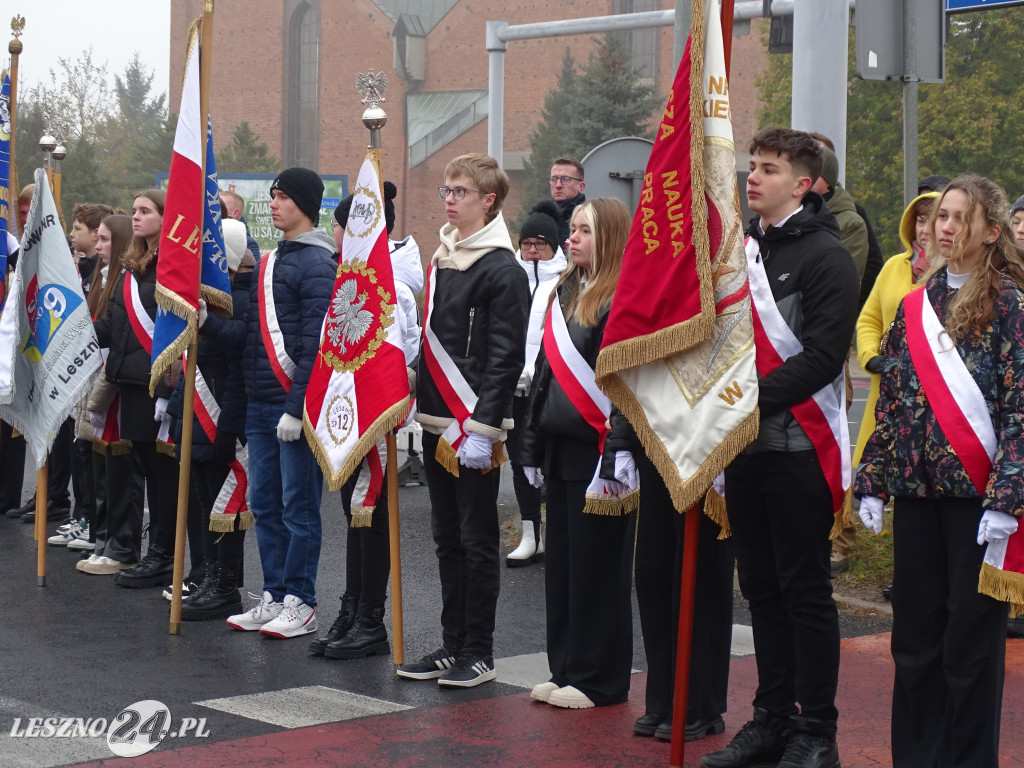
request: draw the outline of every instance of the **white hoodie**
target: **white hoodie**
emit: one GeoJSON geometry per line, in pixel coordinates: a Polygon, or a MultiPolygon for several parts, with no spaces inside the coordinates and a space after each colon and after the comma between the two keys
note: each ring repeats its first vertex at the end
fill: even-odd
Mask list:
{"type": "Polygon", "coordinates": [[[395,281],[398,316],[397,320],[407,367],[412,365],[418,355],[421,332],[415,295],[423,290],[424,276],[418,245],[410,235],[402,241],[389,240],[392,267],[395,281]]]}

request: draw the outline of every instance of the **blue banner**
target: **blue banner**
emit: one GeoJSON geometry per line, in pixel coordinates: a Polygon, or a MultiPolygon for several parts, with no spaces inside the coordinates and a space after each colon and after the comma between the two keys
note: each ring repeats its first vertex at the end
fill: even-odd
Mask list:
{"type": "Polygon", "coordinates": [[[10,107],[10,74],[5,70],[2,74],[2,87],[0,87],[0,312],[2,312],[7,296],[7,260],[9,255],[8,240],[11,195],[10,186],[10,154],[12,121],[10,107]]]}

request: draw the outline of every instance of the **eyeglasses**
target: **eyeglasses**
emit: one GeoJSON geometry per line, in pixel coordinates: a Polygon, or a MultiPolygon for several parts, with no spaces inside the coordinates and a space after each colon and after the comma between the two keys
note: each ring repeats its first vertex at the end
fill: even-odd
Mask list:
{"type": "Polygon", "coordinates": [[[582,179],[575,177],[563,175],[564,176],[552,176],[548,179],[551,185],[555,185],[560,181],[563,185],[567,185],[571,181],[582,181],[582,179]]]}
{"type": "Polygon", "coordinates": [[[445,186],[438,187],[438,198],[444,202],[450,193],[455,199],[460,201],[463,200],[468,192],[473,192],[478,194],[482,194],[479,190],[471,189],[463,187],[449,188],[445,186]]]}
{"type": "Polygon", "coordinates": [[[535,250],[542,250],[549,245],[546,240],[520,240],[520,249],[524,251],[535,250]]]}

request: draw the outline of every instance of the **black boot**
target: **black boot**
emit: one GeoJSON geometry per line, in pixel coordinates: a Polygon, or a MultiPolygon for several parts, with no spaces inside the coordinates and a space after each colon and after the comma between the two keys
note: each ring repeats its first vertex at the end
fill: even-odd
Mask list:
{"type": "Polygon", "coordinates": [[[151,546],[145,557],[133,568],[119,572],[115,577],[115,584],[129,588],[142,588],[155,587],[167,584],[173,575],[173,559],[170,554],[158,548],[151,546]]]}
{"type": "Polygon", "coordinates": [[[216,571],[216,563],[211,563],[205,559],[196,574],[186,578],[186,584],[189,588],[188,593],[183,596],[182,601],[182,605],[192,602],[198,599],[201,595],[210,590],[214,583],[216,571]]]}
{"type": "Polygon", "coordinates": [[[699,763],[702,768],[742,768],[762,762],[775,762],[781,757],[786,746],[788,733],[788,719],[774,715],[761,708],[755,708],[753,720],[746,723],[727,746],[722,750],[702,756],[699,763]]]}
{"type": "Polygon", "coordinates": [[[360,605],[355,622],[351,628],[341,639],[325,644],[324,655],[330,658],[353,659],[390,653],[387,631],[383,623],[384,606],[372,607],[360,605]]]}
{"type": "Polygon", "coordinates": [[[792,728],[783,756],[778,764],[778,768],[840,768],[840,763],[836,741],[836,723],[795,715],[791,720],[792,728]]]}
{"type": "Polygon", "coordinates": [[[200,593],[198,597],[182,603],[181,619],[191,621],[202,621],[220,619],[242,612],[242,603],[239,591],[236,586],[237,568],[219,562],[214,565],[212,582],[207,590],[200,593]]]}
{"type": "Polygon", "coordinates": [[[315,639],[309,644],[309,652],[316,655],[324,655],[324,649],[327,644],[341,639],[351,628],[355,622],[358,600],[358,596],[346,593],[342,596],[340,610],[337,617],[324,637],[315,639]]]}

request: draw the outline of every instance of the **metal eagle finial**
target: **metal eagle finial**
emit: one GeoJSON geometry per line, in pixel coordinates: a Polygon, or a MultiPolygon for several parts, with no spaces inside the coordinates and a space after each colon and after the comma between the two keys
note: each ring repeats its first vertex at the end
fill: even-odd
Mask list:
{"type": "Polygon", "coordinates": [[[17,15],[13,17],[12,16],[11,25],[12,32],[15,38],[19,38],[25,26],[25,21],[24,17],[20,15],[17,15]]]}
{"type": "Polygon", "coordinates": [[[359,72],[356,76],[356,89],[364,98],[360,101],[372,110],[387,99],[382,94],[387,90],[389,83],[386,74],[382,71],[374,73],[371,68],[366,75],[359,72]]]}

